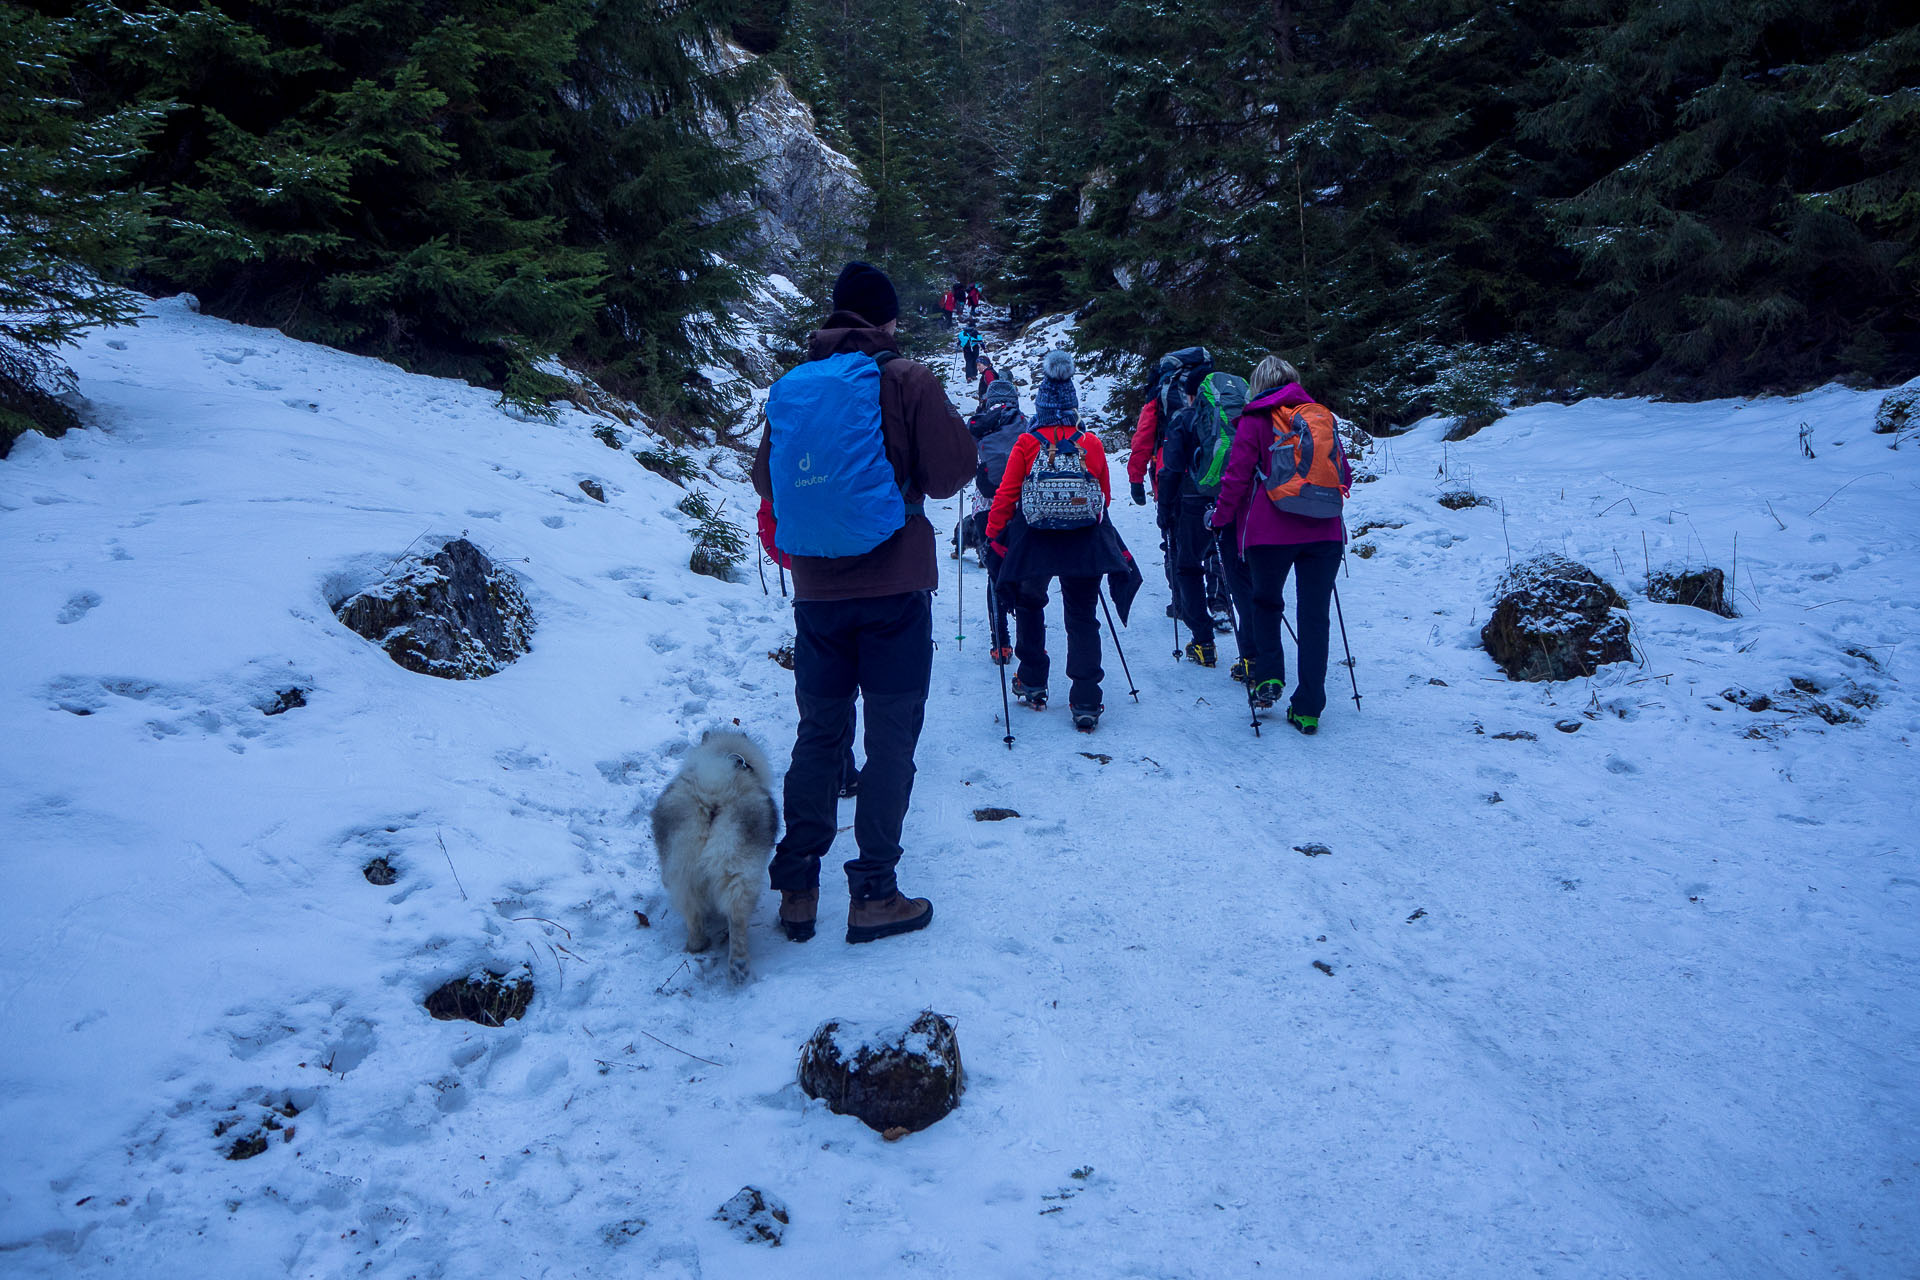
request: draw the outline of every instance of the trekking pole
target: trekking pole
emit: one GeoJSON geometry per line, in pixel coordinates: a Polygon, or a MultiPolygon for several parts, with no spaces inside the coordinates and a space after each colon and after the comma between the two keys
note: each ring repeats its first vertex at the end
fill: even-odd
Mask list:
{"type": "Polygon", "coordinates": [[[779,584],[781,588],[783,599],[787,598],[788,594],[784,569],[784,564],[776,560],[776,565],[779,584]]]}
{"type": "MultiPolygon", "coordinates": [[[[1250,662],[1244,674],[1244,685],[1250,713],[1250,725],[1257,738],[1261,737],[1261,729],[1255,697],[1252,665],[1250,662]]],[[[1237,650],[1242,647],[1243,634],[1241,630],[1241,622],[1230,589],[1227,594],[1228,614],[1233,626],[1237,650]]]]}
{"type": "Polygon", "coordinates": [[[756,562],[763,591],[763,596],[770,596],[770,593],[764,571],[766,556],[764,548],[761,548],[756,558],[756,562]]]}
{"type": "Polygon", "coordinates": [[[1109,631],[1113,638],[1115,647],[1130,687],[1129,692],[1134,701],[1138,703],[1138,689],[1134,686],[1118,633],[1113,620],[1113,616],[1107,602],[1103,588],[1096,587],[1108,624],[1109,631]]]}
{"type": "Polygon", "coordinates": [[[1333,590],[1333,598],[1342,636],[1346,659],[1353,690],[1352,696],[1355,703],[1357,712],[1361,710],[1361,697],[1358,693],[1353,658],[1348,640],[1336,584],[1333,590]]]}
{"type": "Polygon", "coordinates": [[[956,561],[956,598],[957,612],[956,625],[957,633],[955,638],[957,651],[964,652],[964,569],[965,557],[962,536],[963,514],[956,519],[955,539],[956,561]]]}
{"type": "MultiPolygon", "coordinates": [[[[996,650],[1010,647],[1010,635],[1006,634],[1007,628],[998,617],[998,584],[991,570],[988,575],[987,597],[989,614],[988,627],[991,642],[996,650]]],[[[1003,740],[1010,752],[1013,748],[1014,736],[1011,731],[1010,703],[1006,663],[999,660],[995,654],[1003,697],[1003,725],[1006,730],[1003,740]]]]}

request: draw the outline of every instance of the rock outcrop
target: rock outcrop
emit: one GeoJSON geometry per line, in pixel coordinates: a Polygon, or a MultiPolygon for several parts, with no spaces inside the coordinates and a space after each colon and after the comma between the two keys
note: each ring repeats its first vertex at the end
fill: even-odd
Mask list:
{"type": "Polygon", "coordinates": [[[395,575],[337,604],[335,613],[351,630],[381,646],[401,666],[420,673],[450,679],[473,679],[493,674],[529,650],[533,624],[531,610],[514,574],[493,564],[482,551],[463,538],[453,539],[429,556],[402,561],[395,575]]]}
{"type": "Polygon", "coordinates": [[[1671,568],[1651,574],[1648,583],[1647,595],[1651,601],[1685,605],[1706,610],[1729,618],[1737,616],[1727,595],[1725,575],[1719,568],[1710,567],[1699,570],[1671,568]]]}
{"type": "Polygon", "coordinates": [[[1624,598],[1588,568],[1557,554],[1548,554],[1520,563],[1507,571],[1496,586],[1496,606],[1481,634],[1483,646],[1511,679],[1525,681],[1558,680],[1591,675],[1603,664],[1633,660],[1624,598]]]}

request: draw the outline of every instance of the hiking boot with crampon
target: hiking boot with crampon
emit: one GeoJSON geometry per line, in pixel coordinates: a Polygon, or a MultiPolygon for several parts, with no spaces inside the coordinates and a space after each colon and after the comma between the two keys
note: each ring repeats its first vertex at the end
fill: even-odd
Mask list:
{"type": "Polygon", "coordinates": [[[1259,708],[1271,708],[1284,692],[1283,682],[1276,680],[1268,680],[1252,686],[1251,699],[1254,705],[1259,708]]]}
{"type": "Polygon", "coordinates": [[[1044,686],[1036,687],[1025,686],[1016,675],[1012,684],[1012,694],[1016,700],[1036,710],[1044,709],[1047,702],[1047,691],[1044,686]]]}
{"type": "Polygon", "coordinates": [[[1008,665],[1014,658],[1014,649],[1009,645],[990,649],[990,656],[993,663],[1000,666],[1008,665]]]}
{"type": "Polygon", "coordinates": [[[1185,655],[1187,659],[1207,668],[1216,667],[1216,648],[1214,644],[1194,641],[1186,646],[1185,655]]]}
{"type": "Polygon", "coordinates": [[[1079,732],[1092,733],[1097,727],[1099,718],[1104,710],[1104,706],[1071,708],[1073,725],[1079,732]]]}
{"type": "Polygon", "coordinates": [[[1252,670],[1252,663],[1250,658],[1240,658],[1233,663],[1230,669],[1230,676],[1236,682],[1245,684],[1251,680],[1252,670]]]}
{"type": "Polygon", "coordinates": [[[1287,722],[1297,729],[1301,734],[1310,736],[1317,733],[1318,725],[1318,716],[1304,715],[1290,709],[1287,713],[1287,722]]]}
{"type": "Polygon", "coordinates": [[[846,941],[851,944],[868,942],[925,928],[931,921],[933,910],[930,900],[923,898],[907,898],[896,891],[887,898],[854,901],[850,903],[846,941]]]}

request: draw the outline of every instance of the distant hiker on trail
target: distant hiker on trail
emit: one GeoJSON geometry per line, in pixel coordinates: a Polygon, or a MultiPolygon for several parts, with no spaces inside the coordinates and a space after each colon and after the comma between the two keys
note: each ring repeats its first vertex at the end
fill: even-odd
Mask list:
{"type": "Polygon", "coordinates": [[[954,290],[950,287],[943,296],[942,301],[943,322],[944,326],[950,329],[954,326],[957,301],[954,290]]]}
{"type": "Polygon", "coordinates": [[[975,482],[974,512],[971,519],[976,545],[983,547],[983,563],[988,572],[991,631],[991,659],[1003,667],[1013,659],[1014,649],[1008,630],[1008,619],[1014,608],[1013,592],[1001,589],[999,581],[1002,556],[988,544],[985,533],[990,507],[1002,481],[1013,447],[1028,429],[1028,420],[1019,410],[1018,390],[1004,378],[993,383],[983,395],[981,407],[968,423],[968,430],[975,437],[978,460],[975,482]]]}
{"type": "Polygon", "coordinates": [[[976,399],[984,403],[984,398],[987,390],[999,376],[983,350],[979,356],[979,378],[976,390],[976,399]]]}
{"type": "Polygon", "coordinates": [[[1159,466],[1157,496],[1158,523],[1165,537],[1166,557],[1176,613],[1191,634],[1183,655],[1206,668],[1216,665],[1214,626],[1205,587],[1205,561],[1211,538],[1206,522],[1206,504],[1189,479],[1194,421],[1200,409],[1200,385],[1214,367],[1205,347],[1189,347],[1170,354],[1175,367],[1161,379],[1158,395],[1159,466]]]}
{"type": "Polygon", "coordinates": [[[956,494],[976,468],[973,441],[931,369],[895,354],[898,300],[890,280],[876,268],[857,260],[845,266],[832,289],[833,312],[809,341],[808,359],[774,384],[767,403],[768,428],[753,462],[753,487],[774,504],[776,545],[793,558],[796,696],[799,723],[784,793],[786,830],[769,868],[773,887],[781,892],[780,922],[791,940],[804,941],[814,933],[821,859],[835,842],[839,772],[850,739],[856,698],[864,704],[866,764],[860,775],[854,831],[858,855],[845,864],[850,894],[847,941],[864,942],[921,928],[931,921],[932,903],[900,894],[895,875],[932,671],[931,593],[938,580],[934,529],[923,512],[924,500],[956,494]]]}
{"type": "Polygon", "coordinates": [[[977,315],[978,310],[982,303],[983,297],[980,284],[976,281],[967,291],[966,296],[970,314],[977,315]]]}
{"type": "Polygon", "coordinates": [[[982,350],[983,340],[974,322],[970,320],[963,325],[958,338],[958,343],[965,360],[965,377],[969,383],[977,379],[977,364],[982,350]]]}
{"type": "Polygon", "coordinates": [[[1108,577],[1122,623],[1142,580],[1130,554],[1105,513],[1111,498],[1105,451],[1096,436],[1080,429],[1071,354],[1055,349],[1044,358],[1033,427],[1015,441],[988,517],[989,548],[1004,558],[999,570],[1002,592],[1011,591],[1016,619],[1018,670],[1012,688],[1023,703],[1038,710],[1046,706],[1050,660],[1045,648],[1044,612],[1048,579],[1058,578],[1065,622],[1070,709],[1075,729],[1091,733],[1103,712],[1100,626],[1095,612],[1102,575],[1108,577]]]}
{"type": "Polygon", "coordinates": [[[1305,734],[1314,734],[1326,703],[1325,681],[1329,647],[1330,603],[1346,537],[1341,511],[1353,479],[1330,411],[1315,402],[1300,385],[1295,367],[1271,354],[1252,371],[1247,404],[1238,419],[1212,519],[1215,528],[1233,527],[1252,575],[1254,664],[1251,692],[1255,706],[1272,706],[1284,692],[1285,664],[1281,641],[1285,583],[1290,570],[1296,574],[1298,679],[1287,709],[1287,721],[1305,734]]]}

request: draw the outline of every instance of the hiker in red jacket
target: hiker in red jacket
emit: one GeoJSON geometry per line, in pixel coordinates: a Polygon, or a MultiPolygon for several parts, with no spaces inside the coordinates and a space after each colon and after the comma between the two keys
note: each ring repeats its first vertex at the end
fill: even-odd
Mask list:
{"type": "Polygon", "coordinates": [[[954,290],[950,287],[943,296],[942,300],[943,322],[945,327],[952,328],[954,324],[957,301],[954,290]]]}
{"type": "Polygon", "coordinates": [[[1124,544],[1105,514],[1112,498],[1107,460],[1099,438],[1078,428],[1077,396],[1071,380],[1074,366],[1070,353],[1058,349],[1047,354],[1036,398],[1035,426],[1015,440],[989,513],[986,530],[992,550],[1004,557],[998,573],[1002,592],[1012,597],[1016,621],[1017,672],[1012,688],[1023,703],[1038,710],[1046,705],[1050,661],[1045,648],[1044,612],[1048,580],[1058,577],[1066,630],[1070,709],[1075,728],[1091,733],[1103,712],[1100,628],[1096,613],[1101,576],[1110,577],[1117,611],[1123,623],[1141,579],[1124,544]],[[1085,522],[1066,527],[1035,528],[1029,522],[1024,486],[1046,447],[1055,457],[1055,466],[1068,469],[1078,464],[1097,485],[1096,509],[1084,508],[1085,522]]]}

